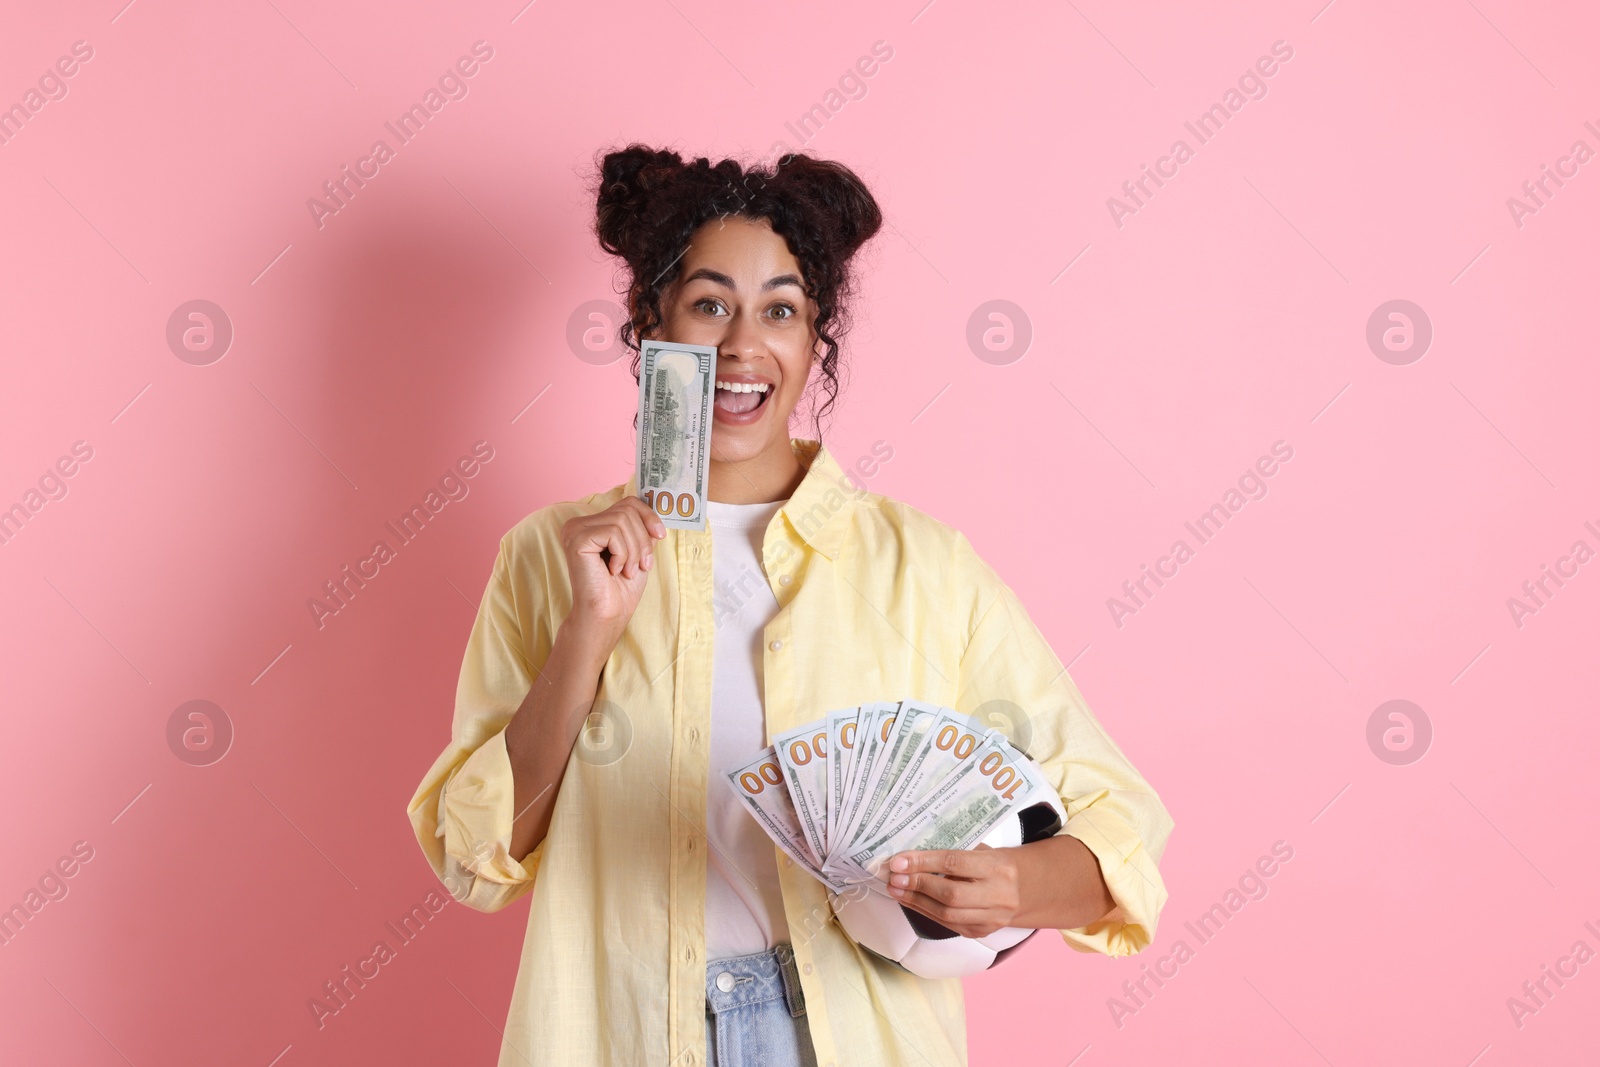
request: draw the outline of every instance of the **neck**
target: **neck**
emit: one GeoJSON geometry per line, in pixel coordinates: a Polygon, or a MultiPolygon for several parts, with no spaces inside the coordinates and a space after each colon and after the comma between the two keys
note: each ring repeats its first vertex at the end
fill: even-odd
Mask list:
{"type": "Polygon", "coordinates": [[[790,498],[803,480],[806,470],[786,437],[756,456],[740,461],[720,461],[713,456],[709,463],[708,480],[708,499],[716,502],[737,504],[764,503],[790,498]]]}

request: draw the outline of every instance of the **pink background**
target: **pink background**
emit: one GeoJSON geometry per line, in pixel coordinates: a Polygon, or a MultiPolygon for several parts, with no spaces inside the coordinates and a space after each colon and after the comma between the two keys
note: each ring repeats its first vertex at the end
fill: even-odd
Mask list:
{"type": "Polygon", "coordinates": [[[80,840],[94,855],[0,952],[0,1061],[20,1063],[494,1063],[528,905],[490,916],[451,906],[320,1031],[306,1002],[434,886],[403,808],[447,736],[459,657],[500,535],[533,508],[622,482],[631,468],[633,385],[626,363],[580,359],[565,338],[574,310],[612,295],[613,266],[594,246],[584,182],[596,149],[637,138],[697,154],[761,156],[879,40],[894,51],[807,146],[858,169],[880,196],[889,224],[866,254],[850,384],[827,442],[846,465],[885,441],[894,455],[867,484],[962,529],[1021,595],[1109,731],[1161,793],[1177,822],[1162,867],[1171,895],[1152,950],[1123,961],[1075,954],[1051,937],[967,985],[972,1064],[1553,1064],[1594,1050],[1600,962],[1590,962],[1519,1028],[1506,1002],[1600,925],[1595,833],[1598,562],[1590,561],[1519,627],[1506,602],[1579,540],[1600,549],[1593,315],[1600,161],[1591,161],[1519,226],[1506,202],[1600,124],[1596,13],[1584,4],[1116,4],[829,3],[765,10],[734,3],[184,4],[35,4],[0,37],[0,105],[19,100],[80,39],[94,54],[0,151],[7,235],[0,253],[0,507],[19,502],[78,440],[94,454],[0,551],[6,836],[0,906],[16,904],[80,840]],[[319,630],[306,604],[481,439],[495,458],[357,598],[319,630]],[[305,206],[480,39],[494,58],[320,230],[305,206]],[[1159,556],[1277,440],[1294,458],[1120,628],[1106,602],[1159,556]],[[221,360],[192,366],[166,344],[168,317],[193,298],[220,304],[236,334],[221,360]],[[168,747],[173,710],[195,698],[220,705],[236,733],[225,759],[194,767],[168,747]],[[1389,699],[1414,701],[1433,727],[1425,758],[1397,766],[1367,744],[1368,717],[1389,699]],[[1379,359],[1365,339],[1373,310],[1398,298],[1424,309],[1433,344],[1405,366],[1379,359]],[[1278,40],[1294,51],[1209,144],[1184,130],[1278,40]],[[1185,931],[1280,840],[1294,855],[1208,944],[1185,931]],[[1023,309],[1033,341],[983,361],[967,343],[968,318],[996,298],[1023,309]],[[1105,202],[1182,137],[1196,154],[1119,228],[1105,202]],[[1107,1001],[1184,939],[1194,956],[1119,1024],[1107,1001]]]}

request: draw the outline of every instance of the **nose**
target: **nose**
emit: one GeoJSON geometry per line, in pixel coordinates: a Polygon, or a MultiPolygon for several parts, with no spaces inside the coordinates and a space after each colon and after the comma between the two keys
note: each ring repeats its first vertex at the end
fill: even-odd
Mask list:
{"type": "Polygon", "coordinates": [[[733,316],[718,347],[721,356],[744,361],[752,360],[761,353],[761,345],[758,326],[751,316],[741,311],[733,316]]]}

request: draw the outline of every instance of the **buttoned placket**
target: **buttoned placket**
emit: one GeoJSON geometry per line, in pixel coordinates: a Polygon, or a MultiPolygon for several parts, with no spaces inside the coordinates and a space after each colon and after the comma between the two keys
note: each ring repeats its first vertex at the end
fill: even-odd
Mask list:
{"type": "MultiPolygon", "coordinates": [[[[668,816],[674,843],[669,881],[669,1056],[674,1064],[701,1067],[702,1060],[689,1046],[704,1041],[705,972],[703,910],[706,869],[703,840],[709,768],[709,745],[713,655],[695,654],[690,644],[714,639],[711,530],[702,531],[671,529],[679,610],[677,644],[671,675],[674,726],[668,816]],[[703,921],[691,930],[682,917],[690,911],[703,921]]],[[[813,485],[810,500],[790,500],[769,523],[763,542],[763,564],[780,611],[763,631],[763,693],[769,738],[821,713],[796,707],[792,606],[805,586],[812,586],[809,597],[832,597],[827,581],[817,588],[813,553],[827,555],[811,534],[808,545],[788,516],[792,504],[802,517],[814,509],[823,487],[813,485]]],[[[827,1022],[826,995],[812,960],[811,937],[832,918],[825,887],[785,859],[778,878],[807,1009],[814,1050],[822,1067],[834,1067],[839,1062],[827,1022]]],[[[809,610],[831,618],[832,607],[814,607],[809,610]]],[[[836,523],[845,517],[834,507],[828,520],[836,523]]]]}
{"type": "MultiPolygon", "coordinates": [[[[804,593],[806,582],[795,580],[796,573],[812,573],[807,548],[792,532],[784,509],[770,522],[763,544],[763,565],[780,610],[763,630],[763,694],[769,745],[774,736],[815,717],[819,713],[794,706],[796,674],[793,638],[793,603],[804,593]]],[[[825,890],[806,872],[795,868],[792,860],[783,856],[778,878],[789,925],[791,944],[807,1006],[807,1023],[819,1064],[834,1067],[836,1061],[827,1016],[825,995],[811,959],[815,923],[806,917],[821,908],[821,915],[831,916],[825,890]]]]}
{"type": "Polygon", "coordinates": [[[671,1062],[700,1067],[701,1059],[690,1046],[704,1041],[705,968],[704,945],[703,908],[691,905],[704,898],[706,870],[704,819],[709,762],[710,705],[713,657],[700,644],[713,641],[711,531],[673,530],[679,613],[676,656],[671,672],[673,689],[673,737],[669,793],[673,859],[669,884],[669,1054],[671,1062]]]}

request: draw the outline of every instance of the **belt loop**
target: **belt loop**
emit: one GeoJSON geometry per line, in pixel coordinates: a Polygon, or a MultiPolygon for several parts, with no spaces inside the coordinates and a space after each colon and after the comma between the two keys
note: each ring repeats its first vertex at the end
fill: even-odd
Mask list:
{"type": "Polygon", "coordinates": [[[804,995],[792,946],[787,942],[776,945],[773,951],[779,963],[784,988],[786,1002],[792,1019],[806,1015],[804,995]]]}

